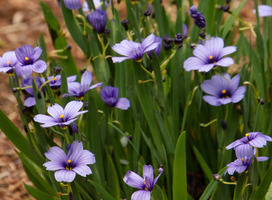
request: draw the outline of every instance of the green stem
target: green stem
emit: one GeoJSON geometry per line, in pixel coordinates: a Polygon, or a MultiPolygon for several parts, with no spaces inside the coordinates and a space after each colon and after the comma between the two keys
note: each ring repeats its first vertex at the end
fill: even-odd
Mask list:
{"type": "Polygon", "coordinates": [[[148,73],[152,78],[154,80],[155,80],[154,75],[149,71],[141,64],[142,65],[140,65],[142,69],[148,73]]]}
{"type": "Polygon", "coordinates": [[[176,50],[174,51],[173,51],[171,55],[162,63],[160,67],[161,71],[163,70],[173,57],[176,53],[178,51],[176,50]]]}

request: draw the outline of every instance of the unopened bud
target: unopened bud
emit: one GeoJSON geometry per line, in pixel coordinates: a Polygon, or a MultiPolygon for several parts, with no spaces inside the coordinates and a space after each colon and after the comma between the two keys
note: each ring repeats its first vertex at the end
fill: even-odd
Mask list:
{"type": "Polygon", "coordinates": [[[150,10],[146,10],[144,13],[144,16],[150,16],[151,12],[150,10]]]}
{"type": "Polygon", "coordinates": [[[87,101],[83,103],[83,108],[86,109],[88,108],[88,102],[87,101]]]}
{"type": "Polygon", "coordinates": [[[127,19],[125,19],[121,21],[122,26],[124,27],[126,31],[128,30],[129,20],[127,19]]]}
{"type": "Polygon", "coordinates": [[[72,47],[69,43],[67,46],[66,44],[66,48],[69,52],[72,48],[72,47]]]}
{"type": "Polygon", "coordinates": [[[212,175],[214,180],[218,182],[219,180],[220,182],[221,176],[218,174],[214,174],[212,175]]]}
{"type": "Polygon", "coordinates": [[[104,32],[105,35],[109,35],[110,34],[110,30],[109,29],[105,29],[104,32]]]}
{"type": "Polygon", "coordinates": [[[227,122],[225,120],[221,120],[221,125],[224,130],[228,129],[227,128],[227,122]]]}
{"type": "Polygon", "coordinates": [[[190,46],[192,49],[196,48],[197,45],[195,43],[191,43],[190,46]]]}
{"type": "Polygon", "coordinates": [[[259,101],[260,105],[264,105],[265,102],[264,99],[259,99],[259,101]]]}
{"type": "Polygon", "coordinates": [[[84,68],[82,68],[80,69],[80,73],[83,74],[86,70],[85,66],[84,68]]]}
{"type": "Polygon", "coordinates": [[[138,84],[142,84],[144,82],[142,80],[138,80],[138,84]]]}
{"type": "Polygon", "coordinates": [[[201,31],[199,34],[199,36],[203,39],[205,39],[206,35],[204,31],[201,31]]]}
{"type": "Polygon", "coordinates": [[[181,45],[182,45],[184,38],[182,34],[181,33],[177,33],[179,34],[176,34],[174,39],[174,43],[180,46],[181,45]]]}
{"type": "Polygon", "coordinates": [[[62,69],[61,67],[57,66],[55,67],[54,68],[54,72],[55,74],[59,74],[62,69]]]}
{"type": "Polygon", "coordinates": [[[231,176],[230,179],[231,181],[235,182],[236,180],[234,176],[231,176]]]}

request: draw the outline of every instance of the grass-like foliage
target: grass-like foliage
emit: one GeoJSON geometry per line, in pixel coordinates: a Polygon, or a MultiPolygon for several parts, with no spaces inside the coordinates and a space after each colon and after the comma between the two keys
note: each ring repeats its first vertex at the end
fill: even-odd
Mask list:
{"type": "Polygon", "coordinates": [[[0,58],[0,71],[9,74],[10,84],[18,103],[18,110],[25,130],[20,130],[0,111],[0,128],[15,145],[29,179],[33,182],[33,186],[25,185],[27,191],[35,198],[41,200],[67,199],[86,200],[90,199],[99,200],[130,199],[134,200],[233,199],[271,199],[272,168],[271,164],[272,106],[271,97],[272,13],[271,0],[264,1],[262,7],[254,0],[255,10],[249,10],[256,19],[250,22],[238,15],[247,1],[242,0],[238,6],[230,1],[217,0],[199,1],[199,5],[193,5],[191,0],[166,1],[164,7],[160,0],[149,1],[139,0],[108,1],[88,0],[83,3],[79,0],[60,0],[59,10],[63,15],[64,22],[57,19],[51,10],[44,2],[40,3],[52,40],[55,50],[47,52],[42,34],[35,48],[27,44],[5,53],[0,58]],[[78,66],[71,52],[71,47],[66,40],[68,34],[63,31],[64,27],[85,56],[85,66],[78,66]],[[126,12],[125,16],[119,14],[119,4],[125,4],[126,12]]]}

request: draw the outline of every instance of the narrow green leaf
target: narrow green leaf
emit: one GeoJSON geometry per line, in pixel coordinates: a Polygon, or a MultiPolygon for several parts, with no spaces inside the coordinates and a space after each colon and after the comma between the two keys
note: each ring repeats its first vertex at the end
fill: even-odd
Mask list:
{"type": "MultiPolygon", "coordinates": [[[[56,194],[51,185],[46,182],[40,174],[41,174],[42,170],[45,170],[45,168],[39,169],[34,165],[33,164],[25,155],[19,152],[17,152],[17,154],[20,158],[22,161],[24,165],[33,176],[40,184],[43,188],[44,190],[42,191],[46,191],[45,190],[52,195],[54,195],[56,194]]],[[[40,166],[38,167],[42,167],[44,166],[40,166]]],[[[41,187],[40,189],[42,189],[41,187]]]]}
{"type": "MultiPolygon", "coordinates": [[[[217,186],[219,182],[217,181],[212,180],[208,185],[204,191],[199,199],[200,200],[208,200],[213,192],[214,192],[215,187],[217,186]]],[[[225,167],[219,171],[218,173],[221,177],[223,175],[226,170],[227,167],[225,167]]]]}
{"type": "Polygon", "coordinates": [[[61,6],[63,15],[65,22],[66,25],[73,39],[82,50],[86,58],[89,58],[90,56],[90,50],[89,48],[87,39],[83,36],[83,33],[79,28],[76,21],[73,13],[72,10],[67,9],[65,5],[64,4],[63,0],[61,0],[61,6]]]}
{"type": "Polygon", "coordinates": [[[116,199],[120,199],[120,188],[119,184],[118,177],[115,167],[115,166],[110,155],[107,155],[107,184],[109,193],[116,199]]]}
{"type": "Polygon", "coordinates": [[[173,172],[173,200],[179,200],[183,199],[185,200],[188,198],[187,195],[187,183],[186,164],[186,133],[185,131],[181,133],[178,139],[175,151],[174,161],[173,172]]]}
{"type": "Polygon", "coordinates": [[[42,200],[54,200],[56,199],[52,196],[44,192],[33,187],[29,185],[25,184],[25,187],[29,194],[31,194],[35,199],[42,200]]]}
{"type": "Polygon", "coordinates": [[[272,166],[270,166],[263,180],[260,184],[252,199],[255,200],[257,200],[264,199],[264,198],[267,193],[272,180],[272,166]]]}
{"type": "Polygon", "coordinates": [[[212,181],[213,177],[212,179],[212,174],[211,170],[202,156],[195,146],[193,146],[193,150],[196,157],[204,173],[209,181],[212,181]]]}
{"type": "Polygon", "coordinates": [[[38,155],[33,149],[30,144],[25,138],[15,125],[11,122],[3,112],[0,108],[0,119],[1,123],[0,124],[0,128],[2,131],[13,144],[23,153],[36,164],[40,167],[43,163],[43,159],[40,157],[38,155]]]}
{"type": "Polygon", "coordinates": [[[88,180],[88,182],[90,182],[96,189],[97,190],[100,192],[101,196],[102,199],[105,200],[114,200],[114,198],[105,190],[100,185],[95,182],[91,180],[88,180]]]}
{"type": "Polygon", "coordinates": [[[225,38],[230,30],[234,23],[236,18],[235,17],[236,15],[237,17],[247,0],[243,0],[236,9],[237,10],[233,11],[233,15],[235,16],[230,16],[226,21],[223,26],[222,31],[222,37],[225,38]]]}
{"type": "Polygon", "coordinates": [[[235,200],[239,200],[243,199],[245,189],[248,179],[248,175],[246,173],[242,173],[244,174],[241,174],[237,182],[237,184],[235,188],[234,195],[233,199],[235,200]]]}

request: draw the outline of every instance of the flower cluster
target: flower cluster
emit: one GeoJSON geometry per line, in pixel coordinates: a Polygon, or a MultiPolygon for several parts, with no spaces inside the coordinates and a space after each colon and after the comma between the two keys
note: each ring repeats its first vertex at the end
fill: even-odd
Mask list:
{"type": "MultiPolygon", "coordinates": [[[[267,141],[268,141],[272,142],[272,138],[270,136],[264,135],[260,132],[248,132],[250,133],[246,133],[244,137],[235,141],[227,146],[226,149],[228,150],[234,148],[236,155],[237,159],[233,162],[232,162],[227,165],[228,167],[225,173],[227,173],[231,175],[236,171],[236,172],[241,173],[248,169],[248,168],[252,163],[254,159],[255,153],[257,148],[262,148],[266,145],[267,141]]],[[[265,161],[269,158],[267,157],[256,157],[257,161],[265,161]]]]}

